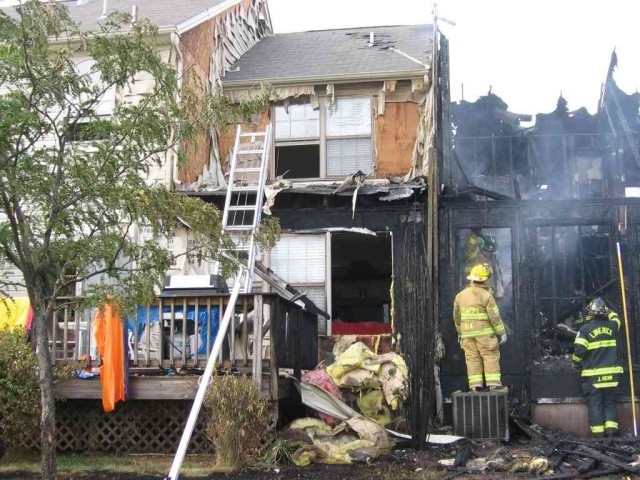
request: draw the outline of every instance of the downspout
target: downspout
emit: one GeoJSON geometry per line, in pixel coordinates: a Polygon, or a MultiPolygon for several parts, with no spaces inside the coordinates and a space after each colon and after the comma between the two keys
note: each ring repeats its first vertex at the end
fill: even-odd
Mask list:
{"type": "MultiPolygon", "coordinates": [[[[182,183],[177,176],[177,162],[179,145],[169,147],[167,158],[166,183],[169,187],[171,191],[175,185],[181,185],[182,183]]],[[[184,65],[183,56],[181,50],[180,35],[176,32],[171,32],[171,40],[172,48],[176,54],[174,60],[174,67],[177,72],[178,89],[177,100],[180,100],[180,97],[182,85],[182,80],[184,65]]],[[[172,133],[171,143],[173,143],[173,135],[172,133]]]]}

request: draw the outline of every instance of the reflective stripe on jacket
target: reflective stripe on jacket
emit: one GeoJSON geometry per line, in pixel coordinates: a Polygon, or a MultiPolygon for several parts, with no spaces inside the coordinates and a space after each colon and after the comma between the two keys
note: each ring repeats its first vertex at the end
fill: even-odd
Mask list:
{"type": "Polygon", "coordinates": [[[609,388],[618,386],[618,375],[624,372],[617,362],[617,346],[616,337],[621,325],[618,315],[614,312],[610,312],[605,316],[593,318],[581,328],[574,342],[574,349],[572,360],[575,368],[581,369],[581,375],[584,381],[588,381],[597,388],[609,388]]]}
{"type": "Polygon", "coordinates": [[[501,335],[505,334],[505,328],[500,316],[500,312],[493,296],[485,285],[473,283],[458,294],[454,301],[454,321],[458,334],[463,338],[470,338],[482,336],[497,335],[501,335]]]}

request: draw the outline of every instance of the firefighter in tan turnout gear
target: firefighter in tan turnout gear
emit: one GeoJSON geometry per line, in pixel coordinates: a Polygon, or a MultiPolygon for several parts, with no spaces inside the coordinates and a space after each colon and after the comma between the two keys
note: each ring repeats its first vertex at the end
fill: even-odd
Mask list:
{"type": "Polygon", "coordinates": [[[457,295],[454,301],[454,320],[460,344],[465,354],[469,387],[472,391],[481,389],[484,381],[490,390],[502,390],[500,367],[499,361],[500,357],[499,344],[505,343],[507,339],[506,331],[495,300],[486,283],[491,276],[491,267],[485,263],[474,266],[466,278],[472,282],[457,295]]]}

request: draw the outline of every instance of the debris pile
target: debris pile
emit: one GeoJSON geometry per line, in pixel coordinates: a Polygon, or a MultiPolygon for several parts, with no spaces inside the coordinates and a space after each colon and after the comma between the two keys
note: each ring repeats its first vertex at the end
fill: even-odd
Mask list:
{"type": "Polygon", "coordinates": [[[304,374],[300,386],[304,403],[318,411],[319,419],[311,418],[300,419],[293,422],[283,436],[299,448],[292,457],[295,464],[303,466],[313,462],[326,463],[350,463],[354,461],[367,461],[390,452],[394,444],[384,427],[397,426],[403,419],[399,412],[406,395],[407,367],[402,357],[394,352],[377,355],[362,342],[357,342],[355,336],[343,336],[333,347],[334,362],[327,366],[304,374]]]}
{"type": "Polygon", "coordinates": [[[550,432],[513,414],[511,418],[512,428],[527,442],[511,442],[515,449],[508,446],[493,447],[494,443],[459,442],[454,458],[446,458],[438,461],[439,466],[451,471],[454,476],[469,474],[489,475],[495,473],[511,475],[516,474],[555,479],[591,478],[617,474],[640,474],[640,458],[638,454],[640,438],[579,438],[559,432],[550,432]],[[487,447],[492,450],[486,452],[487,447]]]}

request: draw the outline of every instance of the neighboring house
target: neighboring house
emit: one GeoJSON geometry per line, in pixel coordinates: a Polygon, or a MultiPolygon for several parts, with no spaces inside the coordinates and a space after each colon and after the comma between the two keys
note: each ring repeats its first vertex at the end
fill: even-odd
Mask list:
{"type": "MultiPolygon", "coordinates": [[[[271,34],[272,27],[266,0],[186,0],[178,3],[167,0],[64,0],[70,16],[85,31],[96,31],[101,21],[112,11],[131,13],[134,18],[147,18],[158,27],[157,45],[162,58],[173,66],[179,74],[179,81],[191,82],[200,81],[212,90],[219,89],[221,79],[235,61],[266,35],[271,34]]],[[[112,89],[106,92],[97,108],[97,114],[106,117],[112,116],[116,102],[135,102],[152,87],[153,78],[141,73],[122,89],[112,89]]],[[[150,163],[148,183],[173,188],[181,183],[177,167],[177,150],[169,149],[163,157],[150,163]]],[[[210,146],[217,144],[216,131],[198,137],[195,142],[182,147],[192,169],[209,163],[208,154],[218,151],[210,146]]],[[[167,241],[167,248],[177,253],[184,251],[188,243],[188,230],[177,231],[175,238],[167,241]]],[[[90,73],[93,62],[91,58],[79,55],[76,61],[80,73],[90,73]]],[[[133,232],[142,243],[150,232],[144,226],[138,226],[133,232]]],[[[168,274],[182,273],[186,268],[181,258],[168,274]]],[[[23,288],[13,288],[9,293],[15,296],[27,295],[23,288]]],[[[21,278],[18,271],[9,270],[12,280],[17,282],[21,278]]],[[[13,8],[6,8],[6,12],[11,15],[18,15],[13,8]]],[[[91,279],[90,282],[109,281],[104,277],[91,279]]],[[[83,128],[80,121],[78,128],[83,128]]]]}
{"type": "MultiPolygon", "coordinates": [[[[391,333],[394,266],[394,235],[411,218],[422,218],[421,214],[412,214],[416,202],[424,208],[425,179],[430,156],[434,154],[432,75],[433,31],[430,25],[384,26],[278,34],[264,38],[235,62],[222,81],[223,93],[233,99],[246,99],[257,93],[262,83],[273,87],[275,100],[269,109],[244,128],[258,131],[271,121],[275,134],[271,151],[267,192],[269,209],[280,221],[283,232],[281,240],[264,260],[278,274],[295,287],[306,292],[319,307],[330,314],[331,320],[320,319],[320,335],[335,333],[391,333]]],[[[222,206],[235,129],[231,127],[220,132],[219,152],[210,156],[221,160],[195,176],[192,163],[180,177],[185,180],[176,188],[222,206]]]]}

